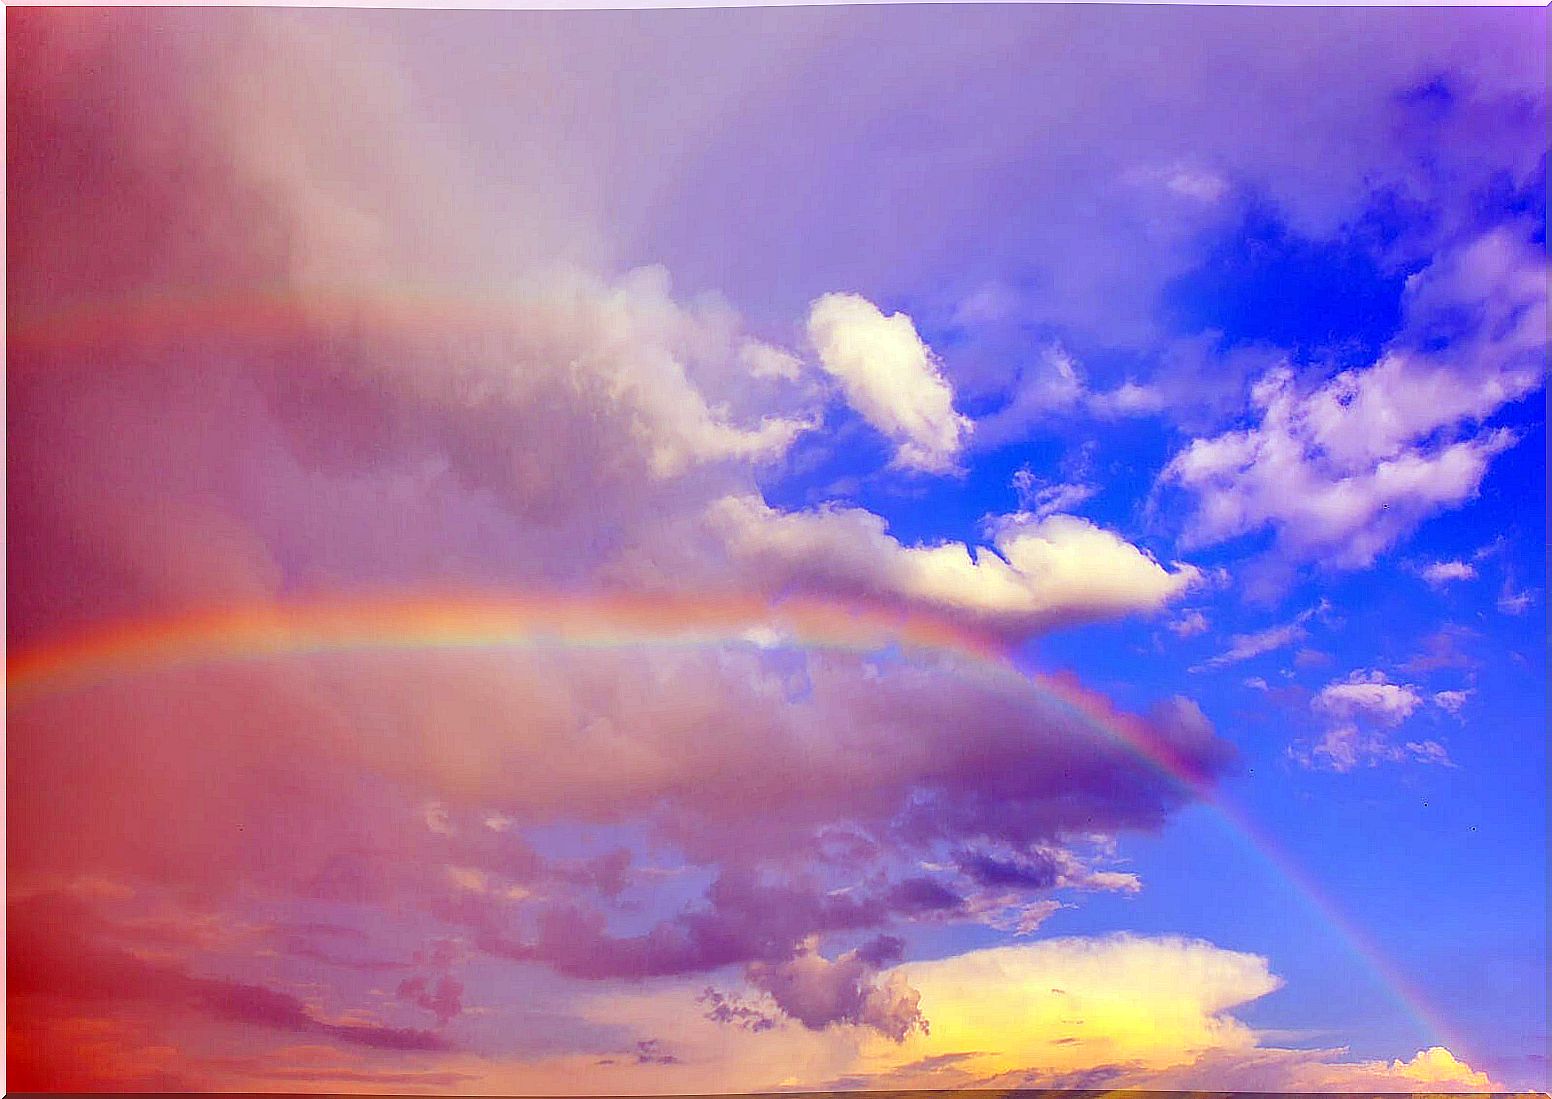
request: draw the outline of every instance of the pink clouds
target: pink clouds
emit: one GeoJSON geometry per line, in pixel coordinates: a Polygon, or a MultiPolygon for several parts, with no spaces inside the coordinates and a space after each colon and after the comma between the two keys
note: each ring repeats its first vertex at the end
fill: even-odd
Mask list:
{"type": "MultiPolygon", "coordinates": [[[[256,983],[194,974],[178,961],[148,956],[144,945],[125,947],[113,941],[131,930],[102,920],[88,907],[65,894],[47,893],[10,901],[8,917],[8,994],[12,1018],[11,1046],[39,1037],[39,1031],[85,1010],[161,1026],[180,1020],[230,1025],[379,1050],[403,1052],[433,1052],[449,1048],[445,1038],[431,1031],[323,1017],[296,995],[256,983]]],[[[67,1049],[41,1048],[27,1078],[31,1086],[50,1088],[68,1087],[90,1074],[89,1065],[71,1066],[67,1049]]]]}
{"type": "MultiPolygon", "coordinates": [[[[14,512],[43,539],[28,558],[54,557],[62,540],[79,545],[79,515],[151,518],[99,552],[112,556],[128,536],[147,540],[145,572],[208,573],[219,598],[250,575],[257,586],[479,579],[485,582],[770,590],[828,591],[866,576],[873,594],[1026,633],[1068,621],[1158,610],[1195,580],[1189,565],[1166,570],[1119,535],[1061,515],[1043,516],[1040,532],[1019,516],[1001,521],[990,546],[902,544],[867,511],[836,515],[771,508],[755,490],[755,477],[823,419],[820,368],[748,334],[732,309],[712,301],[678,303],[661,268],[615,278],[515,263],[472,297],[461,282],[442,292],[404,294],[400,284],[437,274],[442,257],[418,236],[444,215],[452,164],[423,166],[407,177],[427,189],[418,204],[382,187],[340,188],[333,177],[367,172],[364,162],[341,167],[330,114],[299,120],[295,101],[261,102],[247,93],[286,45],[285,21],[237,37],[208,111],[196,111],[172,88],[173,112],[191,111],[183,141],[202,166],[176,216],[139,222],[133,212],[172,200],[152,192],[168,171],[158,115],[116,89],[137,79],[139,45],[116,51],[82,101],[116,99],[105,123],[21,96],[90,167],[83,178],[53,153],[19,161],[14,201],[43,205],[74,186],[116,198],[71,206],[67,239],[19,243],[15,271],[22,336],[13,366],[19,400],[38,411],[16,438],[26,466],[14,512]],[[146,284],[73,285],[59,264],[107,277],[93,250],[120,240],[148,255],[166,239],[170,255],[154,287],[171,295],[163,330],[142,333],[132,307],[146,284]],[[261,203],[249,220],[287,241],[278,259],[223,218],[261,203]],[[245,543],[241,570],[192,560],[213,537],[245,543]],[[100,470],[94,452],[61,459],[60,439],[76,436],[102,439],[116,460],[100,470]],[[82,370],[81,355],[112,355],[123,370],[82,370]],[[82,304],[106,312],[81,327],[68,318],[82,304]],[[222,254],[196,253],[204,238],[221,240],[222,254]],[[867,536],[839,563],[855,528],[867,536]],[[1093,550],[1102,556],[1075,571],[1071,563],[1093,550]],[[55,296],[30,300],[34,284],[55,296]]],[[[385,104],[360,121],[395,133],[405,90],[364,66],[355,93],[385,104]]],[[[149,582],[114,562],[89,560],[77,582],[122,601],[149,582]]],[[[160,42],[151,16],[126,23],[127,43],[160,42]]],[[[890,353],[865,349],[856,370],[881,370],[890,353]]],[[[100,32],[88,18],[71,31],[90,43],[100,32]]]]}
{"type": "Polygon", "coordinates": [[[902,974],[894,973],[879,983],[873,976],[881,966],[898,960],[903,944],[897,939],[881,938],[830,961],[818,954],[816,939],[808,941],[789,959],[780,963],[756,962],[749,967],[748,979],[753,986],[768,992],[781,1011],[813,1030],[836,1024],[865,1025],[898,1042],[914,1031],[929,1027],[920,1010],[920,994],[909,986],[902,974]]]}
{"type": "MultiPolygon", "coordinates": [[[[462,151],[416,113],[433,109],[354,18],[308,13],[29,12],[9,20],[13,340],[8,381],[9,644],[21,651],[81,626],[335,591],[479,586],[498,590],[855,598],[1019,640],[1075,623],[1165,610],[1204,577],[1072,514],[1091,486],[1065,483],[972,538],[910,541],[868,509],[773,504],[760,486],[832,409],[827,377],[897,444],[900,466],[947,472],[967,443],[951,384],[908,318],[844,297],[877,348],[821,322],[814,350],[778,347],[720,300],[677,294],[661,267],[608,276],[579,268],[594,228],[559,215],[556,194],[500,194],[501,218],[462,151]]],[[[564,1012],[592,991],[740,979],[764,1000],[724,999],[690,1013],[752,1037],[794,1025],[827,1041],[918,1041],[932,1021],[891,934],[919,925],[979,923],[1028,933],[1060,906],[1055,890],[1138,890],[1105,853],[1103,837],[1157,828],[1232,765],[1234,753],[1195,704],[1178,697],[1129,715],[1074,687],[1065,702],[1011,671],[941,653],[798,650],[771,644],[304,653],[180,664],[11,702],[9,738],[13,1082],[38,1087],[294,1085],[459,1087],[494,1072],[489,1015],[551,994],[562,1033],[517,1053],[646,1072],[687,1067],[668,1038],[586,1027],[564,1012]]],[[[1488,293],[1518,282],[1475,253],[1439,278],[1488,293]]],[[[1151,396],[1117,390],[1115,411],[1152,408],[1151,396]]]]}
{"type": "Polygon", "coordinates": [[[446,975],[434,979],[418,975],[402,980],[396,991],[398,998],[410,1002],[434,1015],[439,1023],[445,1024],[462,1012],[463,984],[456,979],[446,975]]]}
{"type": "MultiPolygon", "coordinates": [[[[573,866],[537,855],[516,830],[490,828],[493,816],[516,827],[560,820],[597,826],[636,821],[701,863],[802,865],[834,829],[857,833],[898,852],[980,834],[1018,845],[1056,840],[1067,828],[1153,827],[1185,795],[1125,748],[1096,734],[1014,677],[947,664],[890,666],[862,658],[757,652],[626,653],[442,654],[269,661],[265,667],[196,668],[35,702],[13,714],[12,771],[29,779],[12,798],[16,827],[42,838],[13,863],[16,874],[134,875],[220,894],[236,886],[355,898],[387,898],[405,888],[448,894],[443,867],[471,867],[482,907],[524,909],[496,895],[519,886],[540,897],[611,896],[637,877],[620,854],[573,866]],[[433,829],[422,807],[430,800],[441,806],[433,829]]],[[[1225,749],[1196,726],[1163,715],[1138,731],[1209,776],[1224,764],[1225,749]]],[[[872,899],[812,909],[813,925],[872,926],[899,912],[930,911],[887,886],[872,899]]],[[[739,950],[701,962],[693,940],[642,956],[649,970],[742,961],[739,950]]],[[[711,919],[814,903],[806,892],[752,906],[713,890],[711,919]]],[[[570,958],[586,921],[546,938],[524,951],[570,958]]],[[[883,852],[863,846],[840,865],[889,867],[883,852]]],[[[792,942],[811,929],[800,922],[780,934],[792,942]]],[[[587,931],[592,959],[607,938],[587,931]]]]}

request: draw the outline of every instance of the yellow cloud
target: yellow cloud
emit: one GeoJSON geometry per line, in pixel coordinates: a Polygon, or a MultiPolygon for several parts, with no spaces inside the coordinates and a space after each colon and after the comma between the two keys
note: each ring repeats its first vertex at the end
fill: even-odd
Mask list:
{"type": "Polygon", "coordinates": [[[902,967],[922,994],[922,1009],[931,1023],[931,1054],[974,1050],[982,1054],[961,1066],[988,1076],[1016,1070],[1034,1069],[1058,1073],[1106,1063],[1163,1067],[1189,1061],[1203,1050],[1254,1047],[1254,1032],[1223,1012],[1275,990],[1281,984],[1261,957],[1223,950],[1201,941],[1119,935],[1100,939],[1064,938],[978,951],[934,962],[902,967]]]}
{"type": "MultiPolygon", "coordinates": [[[[904,963],[882,976],[897,976],[919,991],[931,1032],[897,1043],[866,1027],[840,1026],[814,1032],[790,1020],[761,1032],[709,1020],[697,997],[708,981],[664,980],[629,988],[611,985],[573,1006],[583,1018],[630,1034],[617,1051],[503,1063],[463,1057],[445,1067],[480,1077],[466,1090],[542,1094],[740,1093],[836,1087],[1066,1086],[1092,1073],[1088,1087],[1301,1091],[1493,1091],[1493,1082],[1440,1046],[1405,1060],[1344,1063],[1342,1050],[1292,1050],[1261,1046],[1258,1033],[1229,1012],[1282,986],[1265,958],[1196,940],[1121,934],[1098,938],[1060,938],[987,949],[933,961],[904,963]],[[674,1060],[638,1058],[638,1040],[674,1060]]],[[[760,1003],[753,990],[738,994],[760,1003]]]]}

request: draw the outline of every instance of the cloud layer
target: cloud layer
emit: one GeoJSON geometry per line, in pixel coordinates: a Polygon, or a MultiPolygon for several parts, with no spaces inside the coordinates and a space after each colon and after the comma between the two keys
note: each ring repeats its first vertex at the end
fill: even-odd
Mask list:
{"type": "MultiPolygon", "coordinates": [[[[515,262],[497,293],[401,288],[459,258],[429,250],[437,220],[461,239],[452,162],[415,166],[416,202],[369,171],[372,124],[395,138],[405,90],[345,33],[350,97],[388,106],[343,145],[338,115],[252,94],[300,64],[292,89],[334,79],[305,60],[334,22],[221,16],[182,39],[177,15],[72,13],[17,22],[12,199],[19,210],[10,386],[13,645],[26,646],[89,625],[343,590],[493,590],[854,600],[1017,638],[1070,622],[1162,608],[1196,580],[1090,522],[1059,514],[996,519],[987,545],[902,543],[863,508],[786,509],[766,502],[758,478],[822,420],[826,377],[897,445],[900,466],[946,472],[968,432],[941,371],[908,319],[844,294],[817,302],[811,324],[819,365],[753,336],[725,303],[677,300],[660,268],[612,278],[515,262]]],[[[99,1025],[126,1060],[169,1043],[209,1066],[240,1023],[278,1040],[429,1056],[455,1051],[497,975],[589,985],[741,972],[788,1019],[904,1037],[924,1025],[911,987],[880,971],[899,957],[894,927],[981,922],[1068,884],[1132,883],[1088,863],[1084,836],[1157,828],[1233,757],[1189,703],[1095,722],[1008,668],[934,653],[804,651],[775,639],[757,645],[290,654],[147,669],[18,703],[11,715],[13,932],[40,947],[11,991],[13,1041],[29,1051],[19,1077],[39,1086],[91,1082],[67,1033],[99,1025]],[[1066,877],[1003,886],[993,910],[956,856],[1056,851],[1066,877]],[[253,929],[249,941],[204,942],[210,922],[253,929]],[[422,963],[451,941],[461,962],[422,963]],[[152,941],[145,908],[165,908],[152,941]]],[[[630,1063],[672,1063],[646,1034],[630,1063]]]]}

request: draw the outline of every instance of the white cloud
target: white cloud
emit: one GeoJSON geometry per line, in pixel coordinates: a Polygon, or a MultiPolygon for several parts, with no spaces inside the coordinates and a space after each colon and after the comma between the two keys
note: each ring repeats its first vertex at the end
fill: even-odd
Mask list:
{"type": "Polygon", "coordinates": [[[1153,1090],[1200,1090],[1299,1093],[1480,1093],[1503,1089],[1485,1073],[1474,1069],[1444,1047],[1436,1046],[1418,1052],[1410,1059],[1346,1061],[1347,1049],[1303,1050],[1264,1048],[1240,1055],[1211,1055],[1184,1069],[1158,1073],[1144,1079],[1133,1077],[1125,1082],[1130,1087],[1146,1086],[1153,1090]]]}
{"type": "Polygon", "coordinates": [[[1010,893],[987,898],[973,895],[967,899],[967,910],[977,917],[987,926],[1022,937],[1033,934],[1055,913],[1071,906],[1052,899],[1029,901],[1021,894],[1010,893]]]}
{"type": "Polygon", "coordinates": [[[1500,429],[1444,445],[1400,452],[1363,467],[1331,463],[1309,421],[1310,399],[1299,396],[1291,370],[1274,371],[1253,388],[1253,403],[1262,416],[1259,427],[1195,441],[1171,460],[1161,475],[1161,483],[1179,485],[1195,494],[1197,507],[1185,527],[1183,542],[1187,547],[1213,544],[1272,525],[1277,531],[1280,549],[1297,560],[1317,557],[1336,567],[1362,568],[1434,510],[1462,503],[1474,494],[1493,457],[1514,443],[1513,433],[1500,429]]]}
{"type": "Polygon", "coordinates": [[[1371,767],[1388,762],[1413,762],[1451,767],[1455,766],[1444,746],[1435,740],[1409,741],[1398,746],[1381,732],[1361,729],[1353,724],[1341,724],[1328,729],[1313,745],[1295,744],[1288,751],[1289,758],[1304,767],[1347,773],[1362,765],[1371,767]]]}
{"type": "MultiPolygon", "coordinates": [[[[795,380],[802,368],[793,356],[740,335],[727,311],[675,303],[659,271],[615,281],[576,278],[516,296],[474,330],[422,309],[398,326],[367,313],[345,325],[320,324],[318,346],[229,356],[225,339],[189,349],[190,358],[74,390],[53,432],[29,422],[29,453],[46,442],[91,437],[56,479],[150,498],[215,495],[237,528],[255,506],[262,529],[299,579],[324,583],[358,566],[354,576],[456,581],[489,577],[563,592],[605,583],[629,553],[665,549],[655,541],[676,517],[698,534],[732,534],[709,545],[703,570],[673,577],[685,589],[779,590],[789,579],[1027,624],[1154,608],[1197,579],[1189,565],[1169,570],[1116,535],[1067,515],[1011,517],[997,526],[992,547],[904,546],[864,511],[782,513],[760,500],[750,466],[777,459],[817,419],[806,394],[763,383],[795,380]],[[415,509],[398,507],[403,469],[441,472],[413,483],[415,509]]],[[[1096,804],[1120,827],[1149,821],[1167,795],[1125,776],[1135,761],[1068,728],[1027,693],[946,671],[878,683],[860,661],[814,655],[802,692],[782,676],[777,654],[701,651],[610,654],[499,651],[222,669],[120,687],[92,725],[65,701],[28,741],[49,750],[24,761],[43,777],[22,789],[57,791],[78,810],[36,797],[30,819],[85,821],[65,857],[124,869],[210,900],[233,880],[296,892],[347,854],[345,880],[379,870],[411,905],[432,899],[421,872],[442,865],[464,886],[487,892],[501,874],[488,860],[512,853],[520,824],[571,817],[618,826],[623,821],[658,823],[730,860],[759,838],[790,856],[784,822],[804,829],[846,812],[881,834],[915,792],[951,776],[983,788],[987,772],[1007,779],[1021,797],[961,798],[943,806],[1018,830],[1092,826],[1096,804]],[[446,864],[433,855],[455,840],[488,863],[446,864]],[[414,810],[433,794],[447,807],[445,832],[414,810]],[[79,810],[103,803],[102,790],[123,794],[113,814],[79,810]],[[744,832],[736,824],[754,814],[773,824],[744,832]]],[[[243,120],[214,127],[241,141],[212,144],[179,123],[219,112],[139,99],[95,117],[113,99],[52,96],[62,110],[78,101],[87,124],[72,132],[96,136],[143,116],[177,134],[181,159],[211,166],[211,176],[238,162],[243,177],[187,199],[188,182],[154,158],[94,163],[148,189],[55,194],[60,209],[34,221],[42,268],[100,290],[103,227],[149,229],[161,276],[206,286],[252,286],[254,275],[403,286],[409,278],[446,279],[448,286],[505,283],[434,242],[472,241],[498,254],[524,238],[463,217],[464,202],[426,201],[415,219],[385,203],[375,225],[350,175],[335,176],[343,161],[383,147],[357,114],[275,95],[301,85],[296,64],[236,77],[257,104],[292,104],[257,140],[243,120]],[[409,255],[401,268],[372,256],[378,240],[395,242],[409,255]],[[101,208],[168,214],[126,224],[101,208]],[[308,120],[349,118],[307,142],[308,120]]],[[[977,960],[938,973],[945,1019],[957,992],[1049,1070],[1092,1067],[1112,1053],[1182,1057],[1182,1049],[1243,1047],[1254,1038],[1226,1012],[1276,985],[1263,960],[1200,944],[1075,944],[988,968],[989,990],[960,978],[977,960]],[[1085,994],[1099,1039],[1085,1053],[1060,1045],[1029,1023],[1085,994]],[[1067,983],[1061,993],[1040,991],[1039,978],[1053,970],[1067,983]]],[[[907,317],[880,318],[898,370],[859,374],[894,432],[902,467],[953,468],[969,425],[953,411],[953,393],[907,317]]],[[[45,480],[32,491],[43,511],[37,554],[49,573],[80,566],[48,532],[78,543],[83,531],[114,584],[59,584],[80,591],[178,593],[165,585],[169,560],[130,557],[45,480]]],[[[855,1034],[763,1048],[726,1070],[714,1055],[693,1064],[694,1027],[672,1028],[687,1043],[681,1065],[626,1066],[624,1072],[700,1073],[717,1090],[732,1075],[778,1084],[860,1066],[855,1034]]],[[[408,138],[387,171],[363,158],[357,174],[427,196],[432,147],[408,138]]],[[[308,85],[326,106],[375,101],[371,94],[339,96],[337,50],[321,35],[308,85]]],[[[1147,314],[1108,293],[1111,281],[1073,282],[1110,324],[1147,314]]],[[[562,192],[580,180],[622,180],[638,196],[660,189],[626,172],[548,172],[562,192]]],[[[639,986],[599,987],[599,1021],[616,1025],[639,986]]],[[[1052,397],[1082,391],[1071,359],[1052,360],[1052,397]]],[[[557,1084],[599,1091],[594,1049],[557,1084]]],[[[492,1057],[447,1058],[441,1065],[495,1073],[492,1057]]],[[[1058,241],[1089,241],[1094,226],[1081,218],[1058,241]]],[[[1116,249],[1118,271],[1155,271],[1116,249]]],[[[1126,876],[1099,870],[1092,878],[1125,889],[1126,876]]],[[[776,270],[769,252],[745,249],[755,265],[776,270]]],[[[1092,143],[1093,125],[1077,123],[1078,144],[1092,143]]],[[[126,139],[121,152],[164,147],[126,139]]],[[[556,86],[528,81],[542,99],[556,86]]]]}
{"type": "Polygon", "coordinates": [[[1021,511],[1027,512],[1041,518],[1060,512],[1067,512],[1090,499],[1098,493],[1098,488],[1092,484],[1063,482],[1059,483],[1045,483],[1026,466],[1014,472],[1011,483],[1017,494],[1021,511]]]}
{"type": "Polygon", "coordinates": [[[952,323],[959,326],[973,326],[998,322],[1013,314],[1020,303],[1017,294],[1004,284],[992,282],[981,286],[960,301],[952,315],[952,323]]]}
{"type": "Polygon", "coordinates": [[[797,380],[802,374],[802,362],[797,356],[780,348],[755,340],[747,340],[740,350],[739,359],[755,377],[771,378],[789,381],[797,380]]]}
{"type": "Polygon", "coordinates": [[[1200,609],[1186,609],[1180,616],[1166,624],[1168,629],[1181,638],[1191,637],[1202,633],[1209,629],[1210,624],[1205,614],[1200,609]]]}
{"type": "Polygon", "coordinates": [[[1445,690],[1434,693],[1432,697],[1433,703],[1451,714],[1458,714],[1468,700],[1473,691],[1469,690],[1445,690]]]}
{"type": "Polygon", "coordinates": [[[1135,168],[1125,173],[1124,178],[1133,184],[1159,186],[1172,194],[1209,206],[1216,204],[1230,191],[1230,184],[1222,175],[1209,169],[1183,161],[1171,165],[1135,168]]]}
{"type": "Polygon", "coordinates": [[[1164,181],[1167,188],[1173,192],[1209,204],[1218,202],[1227,192],[1229,188],[1228,184],[1222,177],[1210,172],[1181,168],[1170,173],[1164,181]]]}
{"type": "Polygon", "coordinates": [[[729,496],[715,503],[706,515],[709,527],[750,575],[781,591],[797,587],[897,600],[961,616],[994,627],[1028,630],[1060,623],[1158,610],[1202,580],[1201,571],[1183,562],[1166,569],[1147,552],[1084,519],[1068,515],[1010,515],[991,522],[991,545],[974,547],[955,541],[907,547],[889,535],[884,519],[861,509],[834,506],[805,511],[781,511],[752,496],[729,496]]]}
{"type": "Polygon", "coordinates": [[[1208,660],[1201,667],[1216,668],[1243,661],[1287,646],[1308,636],[1308,631],[1298,622],[1292,622],[1247,634],[1239,634],[1231,637],[1229,648],[1208,660]]]}
{"type": "Polygon", "coordinates": [[[1408,741],[1403,746],[1406,753],[1414,760],[1418,762],[1435,764],[1450,767],[1455,766],[1444,746],[1436,741],[1430,739],[1419,742],[1415,741],[1408,741]]]}
{"type": "Polygon", "coordinates": [[[1327,684],[1312,700],[1312,706],[1320,712],[1340,718],[1349,718],[1359,715],[1365,715],[1388,725],[1395,725],[1411,716],[1423,702],[1414,686],[1390,683],[1384,673],[1377,671],[1355,671],[1346,679],[1327,684]]]}
{"type": "MultiPolygon", "coordinates": [[[[1309,637],[1304,624],[1316,618],[1329,625],[1333,622],[1330,603],[1322,597],[1316,604],[1301,611],[1289,622],[1250,633],[1232,635],[1228,649],[1190,670],[1197,671],[1207,668],[1216,668],[1239,662],[1280,649],[1309,637]]],[[[1226,579],[1226,573],[1219,572],[1226,579]]]]}
{"type": "Polygon", "coordinates": [[[1089,410],[1097,416],[1109,419],[1124,417],[1152,415],[1163,410],[1169,403],[1167,395],[1156,386],[1138,384],[1129,379],[1115,389],[1090,395],[1086,402],[1089,410]]]}
{"type": "MultiPolygon", "coordinates": [[[[1305,767],[1349,772],[1361,765],[1371,767],[1384,762],[1413,762],[1454,767],[1445,745],[1431,739],[1394,742],[1388,732],[1408,720],[1425,702],[1414,686],[1390,682],[1383,672],[1359,670],[1326,686],[1311,700],[1312,709],[1333,722],[1314,743],[1297,743],[1289,749],[1288,756],[1305,767]]],[[[1456,713],[1470,692],[1437,692],[1430,700],[1452,713],[1456,713]]]]}
{"type": "Polygon", "coordinates": [[[872,303],[856,294],[830,293],[813,302],[807,328],[824,370],[839,380],[847,401],[865,420],[898,445],[894,464],[902,468],[935,473],[953,472],[972,426],[969,420],[955,411],[953,390],[932,350],[922,341],[910,317],[902,313],[885,315],[872,303]]]}
{"type": "Polygon", "coordinates": [[[1473,561],[1480,562],[1496,556],[1506,550],[1508,546],[1508,540],[1501,533],[1487,543],[1475,550],[1472,555],[1473,561]]]}
{"type": "Polygon", "coordinates": [[[1256,427],[1195,440],[1166,464],[1159,484],[1184,489],[1196,499],[1182,537],[1187,547],[1214,544],[1268,527],[1275,529],[1279,551],[1297,561],[1318,560],[1338,568],[1361,568],[1438,510],[1459,505],[1474,495],[1493,457],[1517,441],[1512,431],[1479,427],[1486,416],[1541,386],[1546,335],[1545,261],[1510,229],[1500,228],[1436,259],[1433,265],[1410,281],[1406,293],[1407,325],[1374,366],[1346,371],[1309,389],[1286,366],[1269,372],[1252,390],[1252,406],[1260,420],[1256,427]],[[1435,326],[1465,316],[1472,327],[1441,351],[1430,348],[1435,326]]]}
{"type": "Polygon", "coordinates": [[[1419,570],[1419,574],[1424,581],[1432,587],[1439,588],[1455,581],[1474,579],[1478,575],[1474,566],[1461,560],[1442,560],[1428,563],[1419,570]]]}
{"type": "Polygon", "coordinates": [[[1517,589],[1510,578],[1506,576],[1505,581],[1496,604],[1499,611],[1505,614],[1516,616],[1523,614],[1533,603],[1536,593],[1528,589],[1517,589]]]}

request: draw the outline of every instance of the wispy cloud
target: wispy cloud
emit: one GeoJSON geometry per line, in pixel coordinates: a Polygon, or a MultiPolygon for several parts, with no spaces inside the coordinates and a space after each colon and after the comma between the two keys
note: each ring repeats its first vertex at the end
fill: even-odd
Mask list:
{"type": "Polygon", "coordinates": [[[1532,606],[1539,594],[1539,590],[1516,588],[1511,577],[1506,576],[1496,604],[1499,611],[1505,614],[1513,616],[1521,615],[1532,606]]]}
{"type": "Polygon", "coordinates": [[[1210,623],[1206,615],[1200,609],[1187,609],[1177,617],[1166,623],[1167,628],[1177,636],[1183,638],[1194,636],[1206,632],[1210,627],[1210,623]]]}
{"type": "Polygon", "coordinates": [[[1313,618],[1328,616],[1330,604],[1323,599],[1320,603],[1301,612],[1291,621],[1255,632],[1232,635],[1228,649],[1191,669],[1195,671],[1208,668],[1219,668],[1248,660],[1266,653],[1279,650],[1309,637],[1305,624],[1313,618]]]}
{"type": "Polygon", "coordinates": [[[1063,482],[1057,483],[1047,483],[1032,472],[1027,465],[1015,471],[1011,483],[1017,495],[1020,510],[1041,518],[1058,513],[1070,512],[1097,494],[1099,489],[1092,484],[1063,482]]]}

